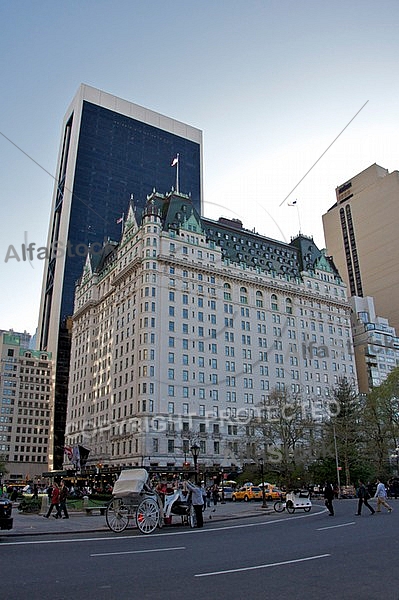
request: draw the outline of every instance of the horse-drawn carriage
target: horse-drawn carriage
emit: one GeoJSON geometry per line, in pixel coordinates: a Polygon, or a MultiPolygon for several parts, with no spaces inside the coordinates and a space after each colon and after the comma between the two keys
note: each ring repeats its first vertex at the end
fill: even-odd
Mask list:
{"type": "Polygon", "coordinates": [[[183,523],[188,523],[191,527],[195,526],[195,514],[192,506],[182,495],[182,490],[176,489],[170,493],[160,494],[152,486],[149,479],[149,473],[144,469],[128,469],[122,471],[113,488],[113,497],[106,509],[106,521],[109,528],[116,532],[124,531],[128,525],[130,520],[134,519],[136,525],[141,532],[146,534],[151,533],[157,528],[171,522],[172,515],[177,515],[181,517],[183,523]]]}

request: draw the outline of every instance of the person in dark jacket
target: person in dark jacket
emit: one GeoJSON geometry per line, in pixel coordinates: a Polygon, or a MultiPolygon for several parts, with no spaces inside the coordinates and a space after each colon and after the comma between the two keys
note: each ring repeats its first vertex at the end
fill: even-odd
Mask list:
{"type": "Polygon", "coordinates": [[[359,478],[359,487],[357,491],[357,496],[359,499],[357,506],[357,511],[356,516],[359,518],[362,513],[362,509],[363,503],[367,507],[372,515],[376,512],[374,509],[368,502],[370,498],[370,494],[363,481],[359,478]]]}
{"type": "Polygon", "coordinates": [[[370,497],[370,495],[363,481],[359,479],[358,484],[359,484],[358,493],[358,507],[357,511],[356,516],[360,516],[361,515],[362,507],[363,504],[368,508],[372,516],[373,515],[375,514],[375,511],[371,505],[369,505],[368,501],[370,497]]]}
{"type": "Polygon", "coordinates": [[[68,519],[69,518],[69,514],[68,514],[66,502],[68,497],[69,492],[68,488],[63,481],[61,484],[60,490],[59,501],[59,514],[60,516],[63,512],[64,514],[64,519],[68,519]]]}
{"type": "Polygon", "coordinates": [[[334,498],[334,489],[331,483],[330,482],[326,482],[324,488],[324,494],[325,504],[329,512],[329,516],[334,516],[333,500],[334,498]]]}

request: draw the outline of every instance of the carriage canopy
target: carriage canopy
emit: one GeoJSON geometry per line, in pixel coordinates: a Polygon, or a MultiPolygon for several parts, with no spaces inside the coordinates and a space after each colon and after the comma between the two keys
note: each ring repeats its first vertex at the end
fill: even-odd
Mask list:
{"type": "Polygon", "coordinates": [[[144,469],[126,469],[121,472],[118,479],[115,483],[113,490],[113,496],[116,498],[121,498],[142,492],[149,479],[149,473],[144,469]]]}

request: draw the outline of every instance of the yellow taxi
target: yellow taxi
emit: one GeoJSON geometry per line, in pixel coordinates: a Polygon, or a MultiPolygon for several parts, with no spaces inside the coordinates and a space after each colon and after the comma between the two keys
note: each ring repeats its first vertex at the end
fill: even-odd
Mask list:
{"type": "MultiPolygon", "coordinates": [[[[267,483],[264,484],[265,492],[265,496],[266,500],[275,500],[284,499],[285,497],[285,492],[284,492],[275,486],[271,484],[267,483]]],[[[262,485],[261,483],[260,488],[262,491],[262,485]]]]}
{"type": "Polygon", "coordinates": [[[232,501],[239,501],[244,500],[242,501],[248,502],[252,500],[262,500],[262,491],[260,487],[256,486],[244,486],[232,493],[232,501]]]}

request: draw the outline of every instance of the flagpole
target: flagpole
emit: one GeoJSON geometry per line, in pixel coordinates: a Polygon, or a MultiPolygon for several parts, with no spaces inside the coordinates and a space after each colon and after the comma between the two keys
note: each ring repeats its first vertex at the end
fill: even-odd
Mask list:
{"type": "Polygon", "coordinates": [[[301,234],[301,225],[299,209],[298,205],[298,201],[296,199],[294,202],[290,203],[288,203],[288,206],[295,206],[297,211],[298,222],[299,230],[299,234],[301,234]]]}
{"type": "Polygon", "coordinates": [[[301,225],[299,209],[298,202],[296,202],[297,214],[298,218],[299,232],[301,235],[301,225]]]}
{"type": "Polygon", "coordinates": [[[179,193],[179,153],[177,153],[177,157],[176,174],[176,192],[179,193]]]}

